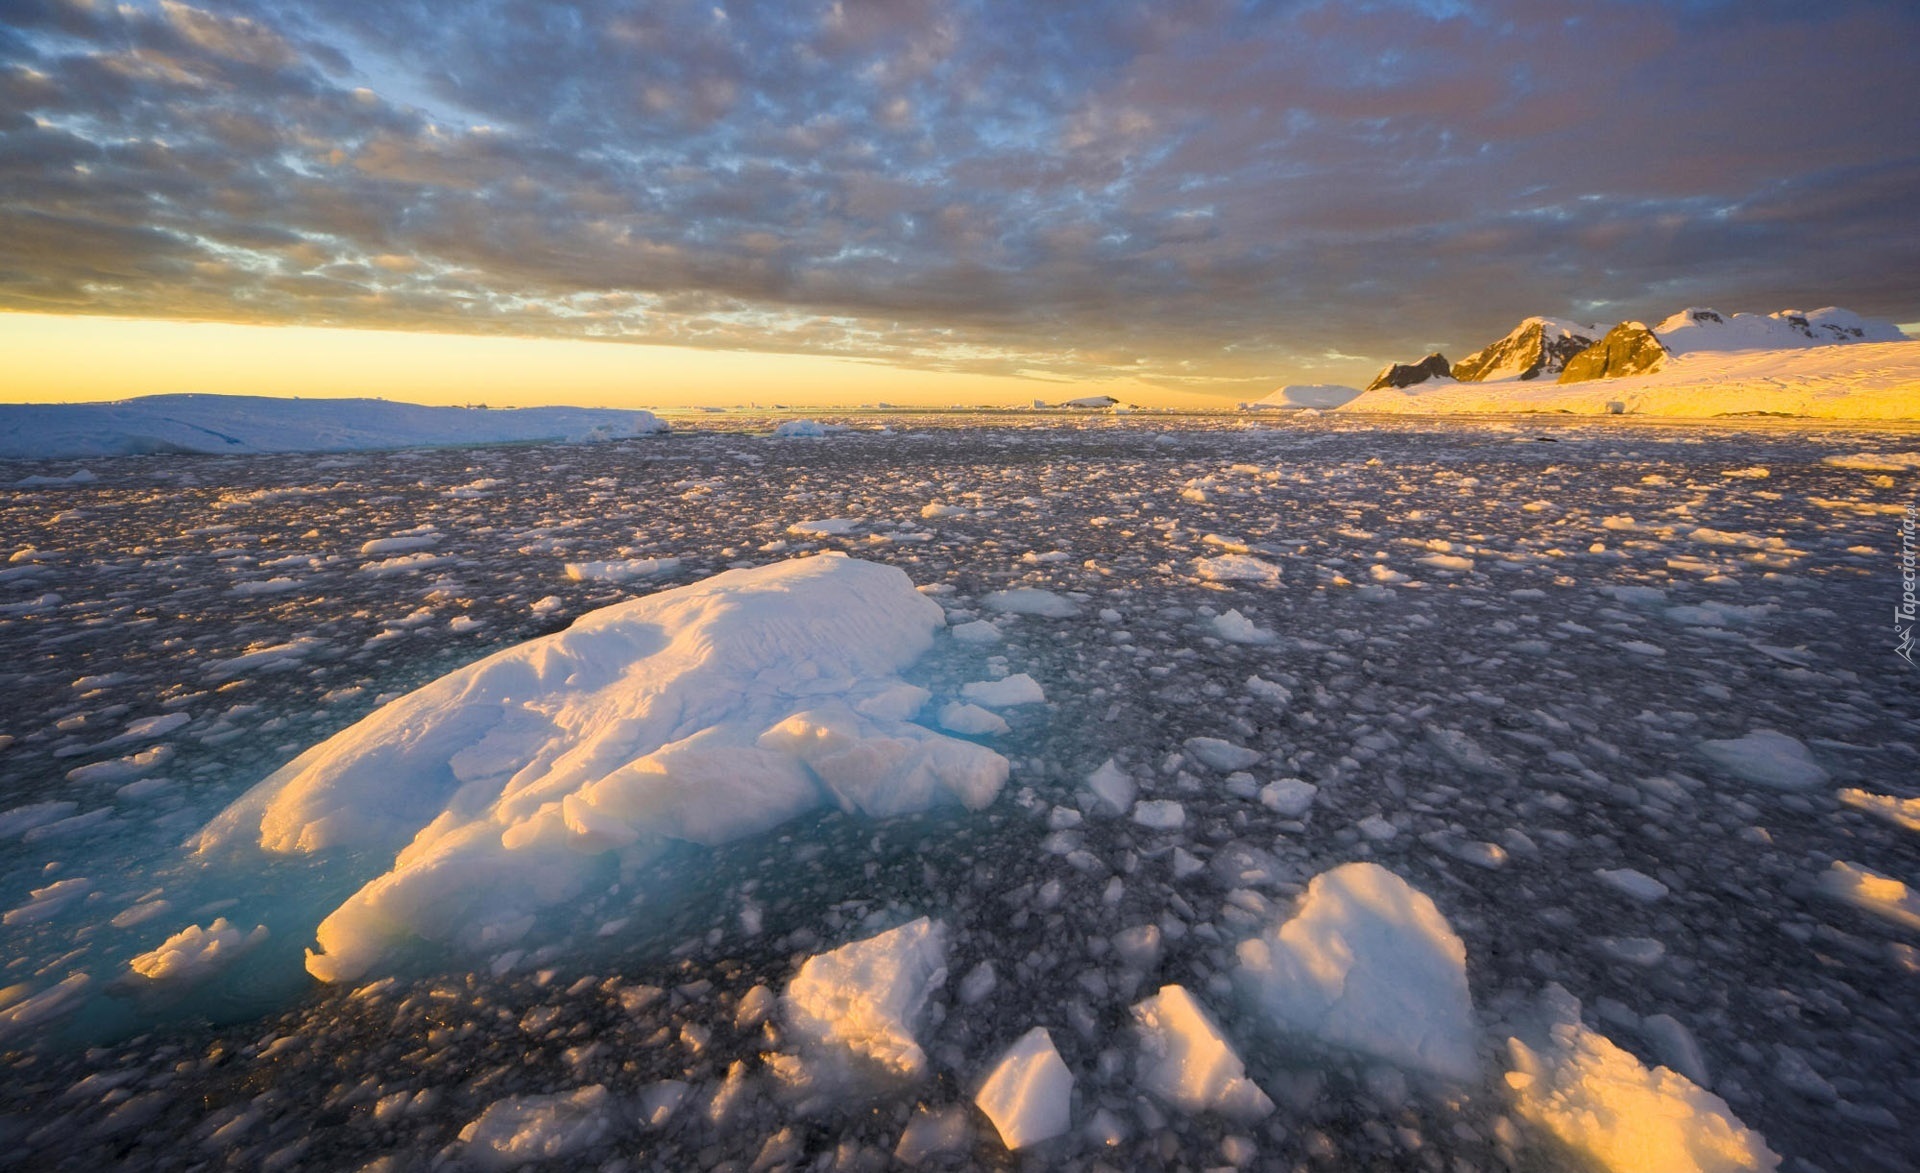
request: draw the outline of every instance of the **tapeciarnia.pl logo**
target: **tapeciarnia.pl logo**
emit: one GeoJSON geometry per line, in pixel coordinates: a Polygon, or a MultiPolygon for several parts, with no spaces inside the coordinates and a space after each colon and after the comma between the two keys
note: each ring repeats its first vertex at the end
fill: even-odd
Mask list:
{"type": "Polygon", "coordinates": [[[1915,665],[1916,626],[1920,624],[1920,599],[1916,599],[1916,582],[1920,575],[1920,519],[1920,504],[1909,504],[1901,528],[1901,597],[1894,610],[1895,652],[1911,665],[1915,665]]]}

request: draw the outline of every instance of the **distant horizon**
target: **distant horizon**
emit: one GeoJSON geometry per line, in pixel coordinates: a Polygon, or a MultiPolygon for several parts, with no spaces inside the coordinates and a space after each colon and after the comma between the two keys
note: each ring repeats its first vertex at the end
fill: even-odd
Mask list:
{"type": "MultiPolygon", "coordinates": [[[[375,398],[431,406],[557,406],[668,410],[740,407],[852,410],[882,405],[907,409],[965,406],[1020,407],[1104,395],[1137,407],[1227,411],[1289,385],[1328,384],[1361,388],[1389,363],[1412,361],[1436,349],[1453,361],[1504,336],[1511,322],[1476,343],[1434,344],[1420,353],[1355,359],[1343,372],[1274,381],[1235,393],[1180,392],[1134,380],[1073,382],[1041,377],[913,370],[878,361],[803,354],[658,346],[625,342],[343,327],[300,326],[0,312],[0,347],[10,358],[0,376],[0,404],[117,402],[151,395],[198,394],[327,399],[375,398]]],[[[1775,310],[1719,306],[1724,313],[1769,313],[1775,310]]],[[[1920,323],[1895,323],[1909,335],[1920,339],[1920,323]]]]}

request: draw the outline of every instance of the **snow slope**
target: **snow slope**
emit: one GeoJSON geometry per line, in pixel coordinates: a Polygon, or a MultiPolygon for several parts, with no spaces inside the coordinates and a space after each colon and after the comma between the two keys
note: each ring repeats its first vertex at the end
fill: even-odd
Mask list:
{"type": "Polygon", "coordinates": [[[1920,419],[1920,341],[1874,341],[1769,350],[1698,349],[1672,355],[1661,369],[1650,374],[1569,384],[1543,382],[1461,383],[1433,382],[1367,392],[1343,408],[1343,412],[1399,414],[1472,414],[1520,412],[1625,413],[1663,417],[1700,418],[1743,413],[1770,413],[1827,418],[1872,419],[1920,419]]]}
{"type": "Polygon", "coordinates": [[[631,867],[676,839],[713,846],[765,830],[828,801],[875,818],[921,810],[944,801],[979,809],[991,802],[1008,776],[1008,762],[995,752],[909,722],[929,696],[896,676],[930,647],[945,616],[900,570],[835,554],[740,570],[586,614],[566,630],[507,648],[392,702],[281,767],[214,819],[197,839],[201,855],[251,846],[280,855],[401,848],[392,865],[323,919],[307,969],[324,980],[355,979],[410,936],[476,948],[509,944],[531,927],[535,913],[578,894],[597,858],[611,852],[631,867]]]}
{"type": "Polygon", "coordinates": [[[1361,394],[1360,390],[1349,386],[1333,384],[1290,384],[1281,387],[1260,400],[1241,404],[1241,410],[1252,411],[1267,410],[1330,409],[1337,408],[1349,402],[1361,394]]]}
{"type": "Polygon", "coordinates": [[[0,405],[0,459],[69,459],[153,453],[222,453],[314,452],[539,441],[608,439],[666,431],[668,426],[648,411],[560,407],[481,409],[424,406],[373,399],[294,399],[257,396],[180,394],[150,396],[105,403],[0,405]]]}
{"type": "Polygon", "coordinates": [[[1906,341],[1905,335],[1890,323],[1865,317],[1834,306],[1811,311],[1784,310],[1768,315],[1737,313],[1727,315],[1711,309],[1691,307],[1670,316],[1651,328],[1671,356],[1710,351],[1716,352],[1797,349],[1845,344],[1906,341]]]}

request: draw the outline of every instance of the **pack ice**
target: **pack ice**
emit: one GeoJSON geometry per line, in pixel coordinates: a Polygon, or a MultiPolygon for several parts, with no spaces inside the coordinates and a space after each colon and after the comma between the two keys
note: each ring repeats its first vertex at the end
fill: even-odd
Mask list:
{"type": "Polygon", "coordinates": [[[606,853],[637,867],[676,840],[712,846],[758,833],[831,800],[848,811],[883,818],[954,801],[976,810],[993,801],[1009,774],[1000,754],[910,722],[929,696],[898,675],[929,649],[945,615],[899,569],[828,554],[725,573],[584,615],[567,630],[504,649],[406,695],[303,753],[235,801],[198,835],[201,856],[253,845],[272,853],[399,849],[390,866],[321,920],[306,968],[324,981],[355,979],[410,936],[477,950],[510,943],[531,927],[535,911],[575,898],[606,853]]]}

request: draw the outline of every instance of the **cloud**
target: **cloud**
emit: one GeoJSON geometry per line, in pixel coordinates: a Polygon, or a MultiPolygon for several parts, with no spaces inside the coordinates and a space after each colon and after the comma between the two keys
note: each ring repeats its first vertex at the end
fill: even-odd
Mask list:
{"type": "Polygon", "coordinates": [[[858,356],[920,368],[1131,376],[1232,394],[1298,373],[1347,378],[1439,339],[1468,350],[1531,312],[1610,318],[1661,314],[1689,300],[1754,310],[1830,301],[1906,321],[1920,315],[1912,208],[1920,205],[1920,156],[1895,128],[1920,125],[1920,9],[1862,0],[1823,6],[1816,21],[1789,3],[1627,0],[1575,8],[1518,0],[1039,5],[848,0],[807,5],[424,3],[122,5],[14,0],[0,52],[0,308],[570,336],[858,356]]]}

